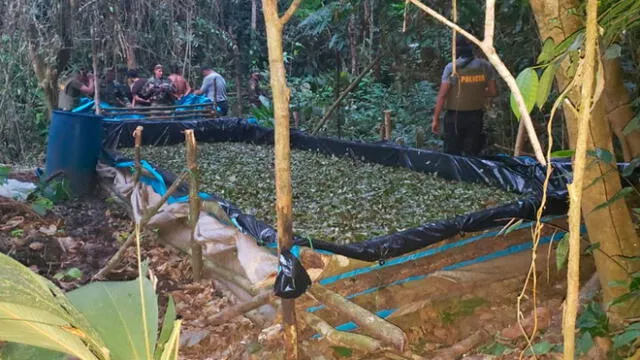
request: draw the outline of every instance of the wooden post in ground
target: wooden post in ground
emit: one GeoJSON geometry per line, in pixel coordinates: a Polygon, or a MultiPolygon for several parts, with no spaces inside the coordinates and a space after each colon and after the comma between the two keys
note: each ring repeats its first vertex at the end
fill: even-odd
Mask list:
{"type": "Polygon", "coordinates": [[[189,214],[188,221],[191,229],[190,242],[192,259],[191,260],[194,281],[200,281],[201,275],[203,265],[202,252],[202,246],[198,243],[194,239],[196,225],[198,221],[200,213],[200,200],[198,192],[198,173],[196,143],[194,132],[191,128],[190,130],[185,130],[186,155],[187,161],[187,168],[189,172],[189,214]]]}
{"type": "Polygon", "coordinates": [[[134,156],[135,172],[133,177],[133,181],[134,185],[139,181],[141,173],[141,154],[142,136],[143,126],[137,126],[133,133],[134,141],[134,156]]]}
{"type": "MultiPolygon", "coordinates": [[[[282,38],[283,28],[300,4],[301,0],[295,0],[281,17],[278,12],[278,0],[263,0],[263,11],[267,38],[270,72],[270,81],[273,92],[275,140],[274,141],[275,155],[275,176],[278,246],[279,252],[285,249],[290,249],[293,243],[291,166],[290,159],[290,142],[289,103],[290,91],[287,85],[283,54],[282,38]]],[[[285,356],[286,360],[298,359],[298,342],[295,306],[295,299],[282,299],[282,316],[284,324],[284,340],[285,356]]]]}
{"type": "Polygon", "coordinates": [[[415,131],[415,146],[418,148],[423,148],[425,144],[425,131],[423,127],[417,127],[415,131]]]}
{"type": "Polygon", "coordinates": [[[384,113],[385,136],[385,140],[389,141],[392,137],[392,127],[391,110],[385,110],[384,113]]]}
{"type": "Polygon", "coordinates": [[[294,128],[298,129],[299,128],[300,118],[300,114],[297,110],[293,112],[294,122],[294,128]]]}
{"type": "Polygon", "coordinates": [[[379,130],[380,139],[383,141],[384,141],[386,137],[386,133],[385,126],[384,122],[382,123],[381,123],[378,130],[379,130]]]}

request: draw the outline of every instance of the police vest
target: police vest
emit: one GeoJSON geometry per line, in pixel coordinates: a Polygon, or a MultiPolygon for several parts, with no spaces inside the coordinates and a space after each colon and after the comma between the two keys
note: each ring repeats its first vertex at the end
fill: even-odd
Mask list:
{"type": "Polygon", "coordinates": [[[457,71],[457,75],[451,75],[451,87],[447,95],[446,108],[450,110],[461,111],[470,111],[483,109],[485,102],[485,89],[487,85],[487,76],[482,67],[476,67],[470,68],[462,65],[457,71]]]}

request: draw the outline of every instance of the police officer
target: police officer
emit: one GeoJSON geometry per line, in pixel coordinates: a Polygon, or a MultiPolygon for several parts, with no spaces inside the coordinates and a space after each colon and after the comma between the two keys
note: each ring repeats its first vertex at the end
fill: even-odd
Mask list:
{"type": "Polygon", "coordinates": [[[453,73],[453,66],[450,62],[445,68],[442,76],[440,89],[438,94],[432,122],[432,133],[439,134],[443,129],[444,135],[444,152],[455,155],[477,156],[481,152],[484,140],[483,129],[483,112],[487,97],[496,97],[497,91],[495,73],[492,67],[486,60],[474,57],[472,44],[459,33],[456,37],[456,52],[459,57],[456,60],[456,74],[453,73]],[[443,128],[439,118],[443,108],[446,109],[443,128]]]}

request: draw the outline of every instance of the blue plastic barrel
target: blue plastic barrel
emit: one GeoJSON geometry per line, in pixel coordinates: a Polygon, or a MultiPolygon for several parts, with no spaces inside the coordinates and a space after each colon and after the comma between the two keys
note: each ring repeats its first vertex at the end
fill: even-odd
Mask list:
{"type": "Polygon", "coordinates": [[[54,111],[52,117],[48,135],[48,142],[46,158],[46,176],[50,176],[59,170],[63,171],[72,193],[79,196],[89,194],[96,186],[96,167],[101,148],[102,129],[101,124],[101,116],[84,113],[75,113],[64,111],[54,111]]]}

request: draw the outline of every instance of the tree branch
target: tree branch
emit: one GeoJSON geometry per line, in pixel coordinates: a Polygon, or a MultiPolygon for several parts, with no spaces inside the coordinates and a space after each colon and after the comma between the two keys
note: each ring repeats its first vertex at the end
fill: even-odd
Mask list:
{"type": "Polygon", "coordinates": [[[488,47],[493,48],[493,42],[495,27],[495,0],[486,0],[485,24],[484,31],[484,37],[483,42],[484,46],[488,47]]]}
{"type": "Polygon", "coordinates": [[[284,14],[280,17],[279,21],[280,21],[281,25],[285,25],[290,19],[300,4],[302,0],[294,0],[284,14]]]}

